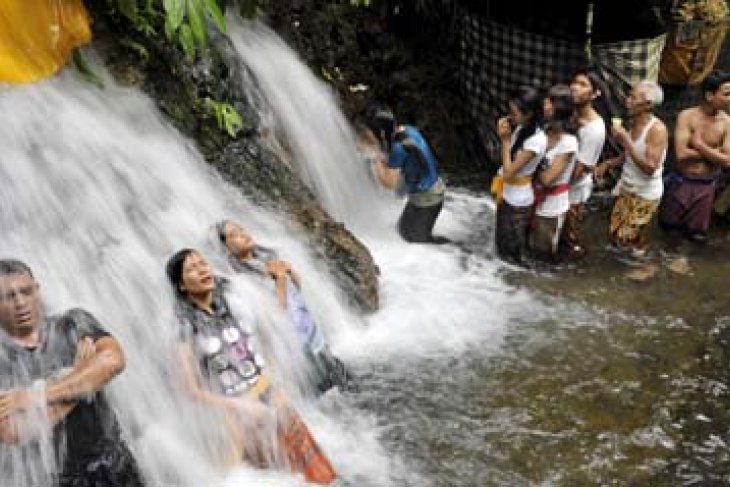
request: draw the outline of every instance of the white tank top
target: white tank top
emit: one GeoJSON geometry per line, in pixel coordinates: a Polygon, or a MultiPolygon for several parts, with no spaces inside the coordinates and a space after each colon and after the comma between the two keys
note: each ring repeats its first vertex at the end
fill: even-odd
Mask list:
{"type": "MultiPolygon", "coordinates": [[[[666,146],[660,158],[659,165],[652,175],[648,175],[639,168],[639,167],[632,159],[629,154],[626,154],[625,161],[622,169],[622,173],[619,190],[631,193],[648,200],[656,200],[661,198],[663,191],[663,183],[662,179],[663,167],[667,152],[666,146]]],[[[646,138],[649,131],[657,120],[655,116],[652,118],[637,139],[633,140],[634,148],[642,157],[646,157],[646,138]]]]}

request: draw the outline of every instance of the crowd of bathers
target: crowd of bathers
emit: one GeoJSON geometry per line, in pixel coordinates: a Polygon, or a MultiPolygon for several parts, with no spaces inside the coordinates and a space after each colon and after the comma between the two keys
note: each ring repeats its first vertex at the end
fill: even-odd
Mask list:
{"type": "MultiPolygon", "coordinates": [[[[657,214],[662,229],[679,233],[693,242],[706,242],[720,188],[718,182],[730,167],[730,74],[715,70],[702,82],[700,104],[679,112],[674,131],[674,171],[665,170],[670,138],[666,124],[655,113],[665,98],[661,86],[650,79],[637,82],[623,99],[623,110],[610,100],[608,87],[594,68],[578,69],[565,84],[556,84],[545,91],[529,85],[518,87],[508,101],[508,114],[496,121],[496,131],[500,141],[499,169],[490,187],[496,201],[495,250],[500,259],[520,264],[536,259],[551,262],[580,259],[587,253],[582,228],[587,217],[586,205],[596,185],[605,186],[609,180],[616,182],[611,192],[615,197],[607,228],[610,243],[631,259],[644,259],[649,248],[648,227],[657,214]]],[[[382,107],[371,107],[366,114],[359,142],[360,150],[372,164],[381,184],[407,194],[407,201],[397,227],[408,242],[442,243],[448,240],[431,234],[444,202],[444,188],[433,153],[421,133],[414,126],[397,124],[391,111],[382,107]]],[[[730,204],[730,188],[720,198],[730,204]]]]}
{"type": "MultiPolygon", "coordinates": [[[[0,473],[17,486],[57,485],[61,487],[133,487],[145,485],[137,464],[121,436],[119,423],[105,396],[105,386],[125,368],[124,352],[119,342],[89,313],[78,308],[56,315],[44,315],[38,284],[29,265],[17,260],[0,259],[0,473]],[[30,461],[29,451],[37,451],[49,431],[55,458],[55,469],[44,480],[41,465],[30,461]]],[[[244,321],[231,304],[232,293],[236,292],[228,278],[216,275],[202,251],[186,248],[175,252],[164,267],[174,296],[176,374],[181,390],[192,400],[220,412],[224,418],[226,451],[217,456],[228,466],[243,462],[262,468],[282,468],[302,475],[309,483],[330,484],[336,477],[335,470],[281,387],[267,370],[267,362],[253,325],[244,321]]],[[[280,258],[274,250],[258,244],[237,221],[223,220],[214,226],[220,250],[233,273],[245,273],[268,292],[279,306],[301,353],[308,389],[318,396],[334,388],[350,391],[356,384],[348,368],[331,352],[323,332],[308,307],[301,288],[301,278],[290,263],[280,258]]]]}

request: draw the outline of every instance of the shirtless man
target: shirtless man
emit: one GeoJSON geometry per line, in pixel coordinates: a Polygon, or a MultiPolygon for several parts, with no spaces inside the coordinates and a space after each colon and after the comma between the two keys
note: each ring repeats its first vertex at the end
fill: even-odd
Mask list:
{"type": "Polygon", "coordinates": [[[666,188],[660,216],[661,226],[666,230],[680,230],[691,240],[698,242],[706,241],[711,216],[717,181],[722,169],[730,167],[730,116],[725,112],[730,106],[730,73],[715,71],[704,80],[702,87],[704,97],[699,106],[683,110],[678,116],[675,132],[675,149],[678,174],[672,175],[666,188]]]}

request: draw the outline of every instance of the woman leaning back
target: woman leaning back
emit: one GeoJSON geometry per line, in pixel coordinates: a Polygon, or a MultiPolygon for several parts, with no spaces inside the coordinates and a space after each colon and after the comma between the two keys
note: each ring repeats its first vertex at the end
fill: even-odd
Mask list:
{"type": "Polygon", "coordinates": [[[329,484],[337,477],[332,466],[297,413],[287,402],[283,394],[272,385],[264,370],[263,361],[254,346],[254,340],[234,316],[227,301],[227,281],[214,275],[211,266],[197,250],[183,249],[174,254],[167,263],[166,270],[176,298],[176,314],[179,324],[178,352],[181,370],[186,389],[195,399],[209,406],[222,409],[227,413],[227,428],[241,458],[263,467],[276,466],[303,473],[307,481],[322,484],[329,484]],[[267,423],[276,428],[276,440],[268,441],[269,436],[262,429],[267,423]]]}

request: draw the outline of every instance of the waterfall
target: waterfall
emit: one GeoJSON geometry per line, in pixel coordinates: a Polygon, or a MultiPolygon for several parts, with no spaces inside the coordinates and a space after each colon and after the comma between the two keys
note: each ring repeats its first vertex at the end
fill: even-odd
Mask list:
{"type": "MultiPolygon", "coordinates": [[[[208,167],[193,145],[167,123],[148,98],[135,89],[119,87],[103,72],[106,89],[99,90],[68,73],[32,86],[0,88],[0,108],[5,116],[0,135],[0,176],[5,185],[0,200],[0,224],[4,231],[0,256],[24,259],[35,271],[48,313],[79,306],[93,313],[121,343],[127,355],[127,370],[109,386],[110,396],[135,455],[151,485],[299,485],[301,480],[285,473],[250,469],[224,470],[216,464],[215,452],[220,443],[216,418],[180,394],[170,379],[174,364],[170,351],[176,340],[172,317],[172,296],[162,268],[170,253],[183,247],[199,247],[221,273],[226,271],[211,233],[211,225],[225,216],[241,221],[260,242],[276,248],[304,275],[304,292],[335,353],[368,376],[383,363],[396,370],[408,362],[404,378],[421,371],[417,361],[425,357],[444,361],[469,349],[494,350],[508,325],[541,309],[528,292],[506,286],[497,274],[502,267],[489,255],[491,207],[483,197],[451,190],[436,230],[462,243],[440,247],[405,244],[394,231],[401,203],[376,185],[354,147],[354,134],[329,89],[318,81],[275,34],[261,25],[232,25],[231,36],[244,64],[252,71],[262,95],[259,109],[272,134],[267,142],[297,168],[324,206],[366,242],[381,269],[382,309],[366,319],[351,313],[322,264],[313,259],[301,236],[294,234],[285,217],[250,204],[208,167]]],[[[377,410],[362,409],[336,393],[317,402],[297,394],[299,358],[286,355],[285,347],[272,347],[268,360],[343,479],[361,486],[404,485],[405,481],[426,485],[399,452],[385,451],[380,435],[390,426],[379,423],[377,410]]],[[[244,278],[233,279],[247,320],[265,325],[259,331],[285,343],[291,339],[273,301],[244,278]]],[[[27,479],[12,479],[11,487],[27,487],[27,479]]],[[[42,463],[35,467],[41,477],[52,467],[42,463]]]]}
{"type": "MultiPolygon", "coordinates": [[[[135,89],[121,88],[105,75],[105,87],[102,91],[68,73],[35,85],[0,88],[0,110],[5,114],[0,136],[0,175],[4,184],[0,202],[0,221],[4,237],[0,243],[0,256],[25,260],[35,272],[48,314],[78,306],[87,309],[121,342],[127,357],[127,370],[107,387],[123,427],[151,485],[212,485],[212,478],[225,482],[225,473],[215,466],[208,451],[215,448],[215,418],[180,395],[170,378],[175,365],[169,353],[175,341],[172,312],[172,296],[162,268],[172,252],[184,247],[200,248],[220,272],[227,272],[212,236],[211,224],[227,216],[242,222],[259,241],[276,248],[302,273],[305,293],[318,295],[312,306],[321,326],[335,341],[338,331],[360,328],[360,319],[349,312],[324,267],[313,259],[285,219],[248,203],[207,166],[193,145],[168,124],[148,98],[135,89]]],[[[368,430],[341,426],[295,393],[299,357],[282,355],[282,348],[274,346],[267,361],[291,389],[294,402],[299,402],[305,418],[316,420],[312,430],[347,432],[355,443],[371,443],[375,457],[379,448],[368,430]]],[[[290,337],[273,300],[244,278],[233,278],[247,319],[270,327],[262,331],[284,344],[290,337]]],[[[259,485],[270,480],[287,485],[289,475],[242,469],[235,474],[259,485]]],[[[46,461],[34,465],[38,485],[46,485],[53,463],[46,461]]],[[[3,485],[27,487],[35,481],[20,477],[3,481],[3,485]]],[[[341,440],[335,439],[322,445],[327,452],[341,440]]]]}

